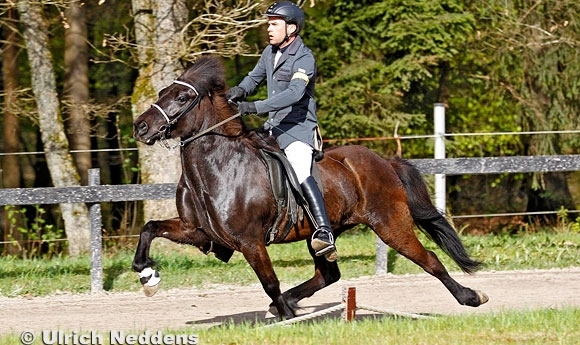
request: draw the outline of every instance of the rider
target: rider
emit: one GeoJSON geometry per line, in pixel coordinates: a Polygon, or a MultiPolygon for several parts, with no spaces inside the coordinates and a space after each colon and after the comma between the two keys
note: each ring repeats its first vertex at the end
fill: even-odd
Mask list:
{"type": "Polygon", "coordinates": [[[287,157],[301,185],[302,190],[315,220],[318,226],[312,236],[311,244],[317,256],[325,256],[328,261],[334,261],[337,257],[333,234],[326,211],[322,193],[311,173],[314,149],[317,145],[319,136],[314,95],[316,64],[312,51],[305,46],[299,34],[305,23],[305,16],[300,7],[289,1],[274,2],[267,10],[269,45],[265,48],[257,64],[239,84],[228,91],[227,96],[231,101],[244,100],[247,95],[252,93],[263,80],[267,79],[268,99],[251,102],[242,101],[238,105],[239,112],[243,115],[254,113],[268,113],[268,119],[264,124],[264,129],[270,131],[287,157]]]}

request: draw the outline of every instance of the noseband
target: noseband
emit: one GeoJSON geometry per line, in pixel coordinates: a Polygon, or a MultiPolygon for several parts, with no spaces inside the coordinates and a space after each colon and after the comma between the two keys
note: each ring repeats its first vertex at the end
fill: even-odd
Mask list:
{"type": "Polygon", "coordinates": [[[174,80],[172,83],[188,87],[194,92],[196,96],[195,99],[176,116],[172,120],[163,109],[155,103],[152,104],[152,107],[158,110],[163,116],[167,122],[158,129],[160,140],[164,146],[168,147],[166,140],[170,138],[170,131],[172,126],[184,115],[191,111],[194,107],[200,103],[202,97],[193,85],[179,80],[174,80]]]}

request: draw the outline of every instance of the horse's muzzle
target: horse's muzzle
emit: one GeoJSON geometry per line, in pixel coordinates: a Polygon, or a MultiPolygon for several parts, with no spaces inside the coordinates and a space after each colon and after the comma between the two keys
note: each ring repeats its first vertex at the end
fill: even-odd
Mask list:
{"type": "Polygon", "coordinates": [[[149,127],[147,123],[143,121],[142,122],[134,123],[134,137],[135,139],[144,143],[148,145],[152,145],[155,141],[154,136],[147,136],[147,135],[149,131],[149,127]]]}
{"type": "Polygon", "coordinates": [[[134,134],[135,138],[141,138],[147,133],[149,128],[146,122],[142,121],[143,122],[135,123],[134,126],[134,134]]]}

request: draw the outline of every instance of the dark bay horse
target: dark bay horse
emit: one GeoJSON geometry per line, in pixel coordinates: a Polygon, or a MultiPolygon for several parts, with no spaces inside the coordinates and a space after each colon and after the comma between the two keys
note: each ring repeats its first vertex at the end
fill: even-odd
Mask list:
{"type": "MultiPolygon", "coordinates": [[[[176,199],[179,218],[148,222],[142,230],[133,263],[148,296],[154,294],[160,281],[159,274],[152,267],[154,263],[148,254],[153,238],[162,237],[180,243],[193,245],[206,252],[240,251],[255,273],[282,318],[294,318],[298,301],[339,280],[340,272],[337,263],[315,256],[310,244],[312,229],[306,219],[296,224],[282,242],[305,241],[315,264],[314,277],[283,293],[266,248],[265,235],[276,219],[277,211],[266,165],[261,159],[259,151],[262,147],[277,151],[275,141],[258,131],[247,129],[225,98],[226,86],[224,70],[220,59],[213,57],[201,57],[174,82],[159,93],[159,100],[134,121],[134,134],[136,139],[149,145],[170,138],[181,138],[182,175],[178,184],[176,199]]],[[[452,226],[433,205],[425,183],[419,171],[403,159],[385,159],[364,147],[352,145],[328,149],[318,164],[327,211],[336,236],[359,224],[366,224],[389,246],[421,267],[428,273],[440,280],[460,304],[475,307],[487,302],[488,297],[484,294],[461,285],[452,278],[434,253],[425,249],[414,232],[414,225],[418,226],[453,259],[464,272],[471,273],[478,269],[481,263],[470,258],[452,226]]]]}

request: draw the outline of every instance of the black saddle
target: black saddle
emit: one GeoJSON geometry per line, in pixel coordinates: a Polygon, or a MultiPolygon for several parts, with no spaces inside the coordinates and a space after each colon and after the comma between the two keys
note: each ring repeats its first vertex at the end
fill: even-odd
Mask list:
{"type": "MultiPolygon", "coordinates": [[[[311,216],[308,208],[308,204],[303,195],[302,189],[293,169],[286,156],[282,152],[272,151],[265,149],[260,149],[261,155],[268,168],[272,190],[273,194],[275,198],[278,211],[276,220],[272,226],[268,231],[265,238],[266,245],[279,242],[286,238],[289,232],[298,222],[303,220],[305,209],[308,216],[311,216]]],[[[319,186],[322,186],[319,171],[316,163],[317,159],[314,159],[312,163],[312,175],[319,186]]]]}
{"type": "Polygon", "coordinates": [[[283,240],[288,234],[291,229],[297,222],[303,218],[302,208],[298,205],[305,205],[306,202],[302,194],[301,188],[297,178],[286,156],[281,152],[277,152],[264,149],[260,149],[260,153],[268,169],[273,194],[276,201],[277,211],[277,218],[267,233],[265,239],[266,245],[283,240]]]}

